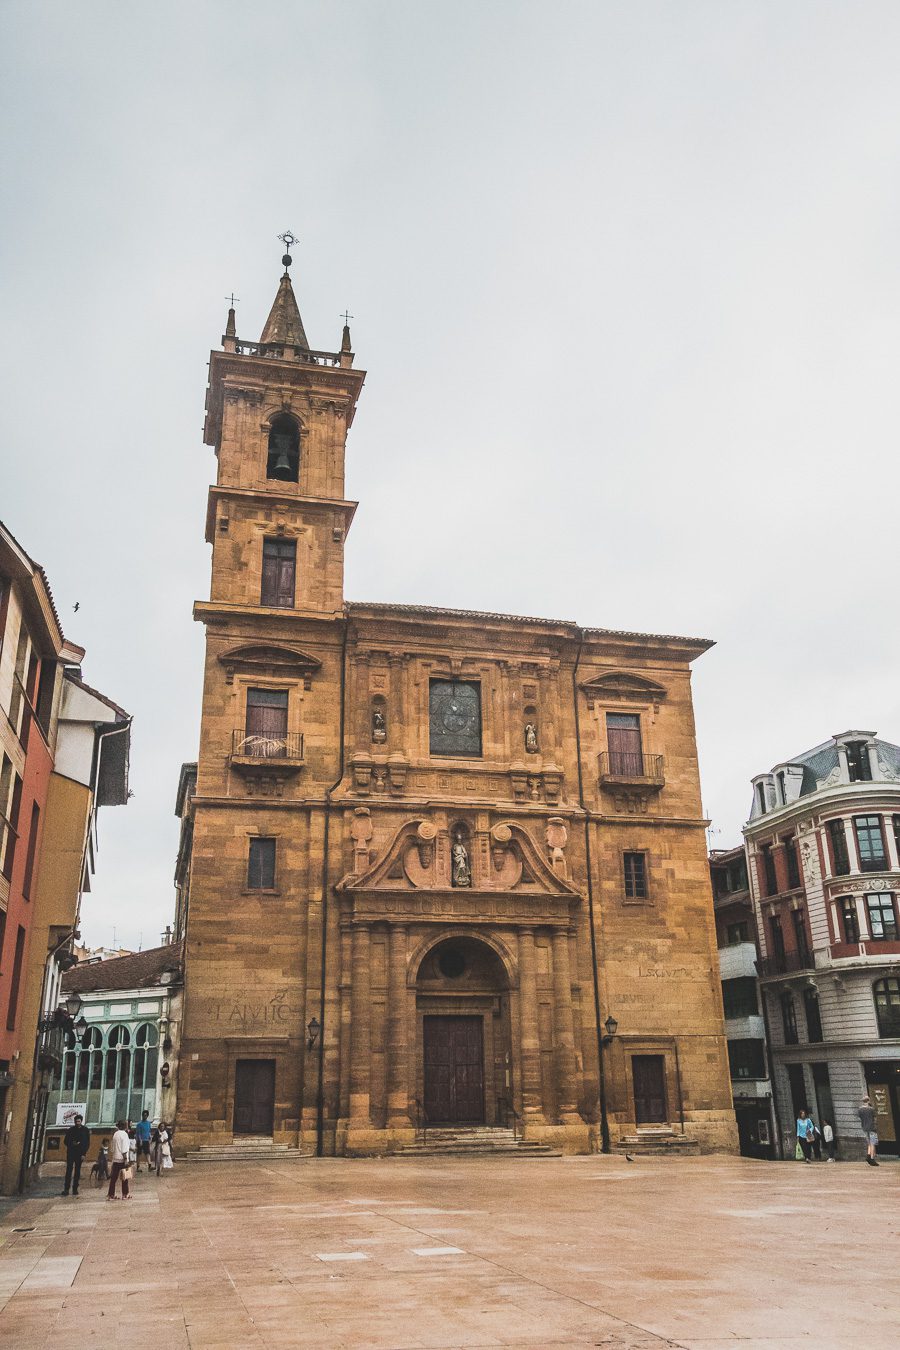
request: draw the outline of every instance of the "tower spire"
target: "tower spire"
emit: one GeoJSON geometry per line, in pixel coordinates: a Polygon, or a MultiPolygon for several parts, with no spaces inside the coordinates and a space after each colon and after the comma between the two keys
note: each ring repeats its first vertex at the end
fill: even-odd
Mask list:
{"type": "MultiPolygon", "coordinates": [[[[309,345],[303,326],[288,270],[292,262],[290,252],[286,251],[282,259],[285,270],[281,277],[275,299],[262,333],[260,341],[264,343],[283,343],[309,351],[309,345]]],[[[299,241],[288,231],[278,237],[284,242],[286,250],[299,241]]]]}

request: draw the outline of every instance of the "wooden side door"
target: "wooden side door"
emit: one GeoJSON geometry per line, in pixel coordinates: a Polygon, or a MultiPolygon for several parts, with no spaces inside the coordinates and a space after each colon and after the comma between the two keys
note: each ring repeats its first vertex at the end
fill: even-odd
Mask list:
{"type": "Polygon", "coordinates": [[[233,1131],[235,1135],[271,1135],[273,1131],[275,1084],[275,1061],[270,1059],[236,1061],[233,1131]]]}
{"type": "Polygon", "coordinates": [[[634,1055],[631,1061],[636,1125],[665,1123],[667,1119],[664,1055],[634,1055]]]}

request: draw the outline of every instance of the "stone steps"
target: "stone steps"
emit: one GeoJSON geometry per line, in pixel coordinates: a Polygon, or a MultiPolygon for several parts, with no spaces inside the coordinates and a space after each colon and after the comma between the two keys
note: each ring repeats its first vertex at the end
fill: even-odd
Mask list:
{"type": "Polygon", "coordinates": [[[615,1147],[615,1152],[620,1156],[626,1153],[638,1156],[695,1156],[700,1154],[700,1146],[696,1140],[684,1135],[678,1134],[669,1127],[640,1129],[634,1134],[627,1135],[619,1139],[615,1147]]]}
{"type": "Polygon", "coordinates": [[[292,1162],[306,1159],[309,1155],[303,1154],[298,1147],[282,1143],[274,1143],[271,1138],[247,1136],[215,1144],[204,1144],[181,1155],[179,1161],[194,1163],[225,1163],[236,1165],[248,1161],[292,1162]]]}
{"type": "Polygon", "coordinates": [[[457,1128],[445,1127],[434,1127],[427,1130],[425,1137],[411,1144],[402,1145],[393,1150],[390,1156],[399,1157],[469,1156],[473,1155],[559,1157],[560,1153],[549,1145],[516,1137],[511,1129],[488,1127],[457,1128]]]}

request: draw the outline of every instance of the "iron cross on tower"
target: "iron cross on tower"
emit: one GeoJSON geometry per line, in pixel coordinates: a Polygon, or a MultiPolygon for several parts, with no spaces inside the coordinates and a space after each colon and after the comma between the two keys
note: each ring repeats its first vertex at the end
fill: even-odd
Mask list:
{"type": "Polygon", "coordinates": [[[292,260],[290,250],[299,241],[289,230],[278,236],[279,240],[283,242],[285,247],[285,253],[282,259],[283,264],[287,269],[291,264],[292,260]]]}

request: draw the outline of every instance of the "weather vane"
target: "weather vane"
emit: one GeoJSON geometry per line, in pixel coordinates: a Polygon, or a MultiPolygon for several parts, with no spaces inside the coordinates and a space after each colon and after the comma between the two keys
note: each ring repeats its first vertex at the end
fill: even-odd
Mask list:
{"type": "Polygon", "coordinates": [[[278,236],[279,240],[283,242],[285,246],[285,253],[282,259],[282,263],[286,268],[290,266],[292,261],[290,250],[299,241],[289,230],[278,236]]]}

